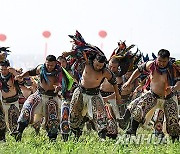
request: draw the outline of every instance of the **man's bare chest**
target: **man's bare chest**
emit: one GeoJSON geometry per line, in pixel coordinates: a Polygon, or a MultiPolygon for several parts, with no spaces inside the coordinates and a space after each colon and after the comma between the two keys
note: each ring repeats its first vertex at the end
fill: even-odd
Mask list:
{"type": "Polygon", "coordinates": [[[58,82],[58,81],[57,77],[48,77],[48,80],[46,82],[43,78],[40,83],[40,84],[44,86],[52,86],[58,82]]]}
{"type": "Polygon", "coordinates": [[[153,82],[157,82],[161,84],[162,83],[168,82],[167,81],[167,73],[165,73],[161,74],[155,71],[151,76],[151,81],[153,82]]]}
{"type": "Polygon", "coordinates": [[[83,75],[84,79],[86,79],[94,81],[101,81],[104,77],[103,73],[102,72],[102,71],[97,72],[99,71],[95,71],[92,69],[85,69],[83,75]]]}
{"type": "Polygon", "coordinates": [[[9,88],[14,87],[16,87],[14,85],[14,81],[10,79],[11,80],[7,81],[7,85],[9,88]]]}

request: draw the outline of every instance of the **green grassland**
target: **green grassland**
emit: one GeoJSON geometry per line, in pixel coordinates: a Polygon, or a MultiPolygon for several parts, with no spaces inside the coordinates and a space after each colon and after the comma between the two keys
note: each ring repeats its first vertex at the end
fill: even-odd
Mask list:
{"type": "MultiPolygon", "coordinates": [[[[5,143],[0,142],[0,154],[57,154],[55,153],[64,154],[94,154],[99,153],[106,154],[121,153],[119,154],[125,153],[130,154],[128,153],[138,154],[153,153],[160,154],[173,153],[171,154],[180,153],[180,142],[173,143],[169,142],[170,143],[156,144],[152,143],[150,144],[146,143],[136,144],[125,144],[117,143],[117,140],[115,140],[107,139],[106,141],[102,141],[98,138],[97,133],[93,131],[89,132],[85,130],[83,134],[80,138],[78,142],[73,140],[73,135],[70,136],[69,141],[65,142],[62,141],[60,133],[58,136],[57,140],[54,142],[50,142],[44,130],[41,130],[40,135],[36,136],[34,130],[35,129],[29,128],[25,130],[25,131],[21,142],[15,142],[14,138],[7,134],[6,136],[7,140],[5,143]]],[[[140,133],[151,133],[148,131],[144,131],[141,129],[137,132],[140,133]]],[[[123,132],[119,132],[122,133],[123,135],[123,132]]]]}

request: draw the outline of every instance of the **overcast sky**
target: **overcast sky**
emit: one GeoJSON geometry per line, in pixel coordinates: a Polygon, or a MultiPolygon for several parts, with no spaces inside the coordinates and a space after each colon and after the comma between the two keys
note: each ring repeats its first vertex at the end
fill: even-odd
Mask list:
{"type": "Polygon", "coordinates": [[[142,52],[151,54],[153,52],[157,53],[159,49],[163,48],[167,49],[171,52],[171,56],[180,59],[180,47],[179,43],[180,39],[180,0],[0,0],[0,33],[5,34],[7,37],[6,41],[2,42],[0,40],[0,46],[10,46],[13,53],[13,55],[25,53],[32,54],[44,54],[46,41],[48,45],[48,54],[55,54],[56,56],[60,55],[63,51],[68,51],[71,47],[70,40],[68,36],[70,34],[74,34],[76,29],[81,33],[85,40],[87,42],[100,47],[103,43],[103,50],[108,57],[117,46],[117,42],[120,40],[126,40],[127,45],[135,44],[142,52]],[[46,30],[50,31],[52,35],[47,40],[42,36],[42,32],[46,30]],[[102,38],[97,34],[101,30],[105,30],[107,33],[107,37],[102,38]]]}

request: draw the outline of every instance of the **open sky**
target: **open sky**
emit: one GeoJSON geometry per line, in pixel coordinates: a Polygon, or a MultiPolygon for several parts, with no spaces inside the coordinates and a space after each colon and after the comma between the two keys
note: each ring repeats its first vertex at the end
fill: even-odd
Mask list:
{"type": "Polygon", "coordinates": [[[162,48],[168,49],[171,53],[171,56],[180,59],[180,47],[179,43],[180,39],[180,0],[0,0],[0,34],[4,34],[8,37],[4,42],[0,41],[0,46],[9,46],[13,55],[20,54],[44,54],[45,46],[46,42],[48,45],[48,54],[60,55],[63,51],[67,51],[71,49],[69,34],[74,34],[76,29],[79,31],[87,42],[101,47],[103,43],[103,50],[108,58],[117,46],[117,42],[120,40],[124,41],[125,39],[127,45],[135,44],[142,52],[151,54],[152,52],[157,53],[162,48]],[[43,37],[42,32],[46,30],[51,31],[51,36],[47,39],[43,37]],[[107,34],[106,38],[101,38],[98,34],[99,30],[105,30],[107,34]]]}

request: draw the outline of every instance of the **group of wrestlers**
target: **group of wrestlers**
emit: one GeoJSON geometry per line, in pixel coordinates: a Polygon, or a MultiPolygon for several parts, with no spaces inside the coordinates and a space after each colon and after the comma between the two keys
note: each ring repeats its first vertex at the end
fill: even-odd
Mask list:
{"type": "Polygon", "coordinates": [[[36,134],[39,134],[41,128],[45,129],[50,140],[52,141],[56,140],[58,134],[61,134],[64,141],[68,140],[69,135],[73,135],[77,141],[82,134],[84,129],[92,129],[97,132],[100,139],[104,140],[107,138],[116,139],[118,135],[119,129],[123,129],[127,135],[136,135],[138,127],[151,125],[153,132],[157,136],[169,135],[173,142],[179,139],[180,130],[179,119],[179,110],[178,105],[180,85],[180,67],[173,60],[170,56],[170,52],[164,48],[160,50],[153,60],[143,60],[143,54],[139,52],[139,48],[135,54],[131,50],[135,45],[126,46],[126,42],[118,41],[118,46],[113,52],[109,60],[104,53],[97,47],[86,42],[80,33],[76,31],[75,35],[68,35],[72,40],[72,49],[68,52],[64,52],[57,58],[53,55],[48,55],[45,60],[44,64],[41,64],[34,68],[25,72],[21,69],[16,69],[11,66],[7,57],[9,51],[7,47],[0,47],[0,141],[6,141],[6,132],[8,132],[14,137],[16,141],[21,141],[24,130],[30,125],[35,129],[36,134]]]}

